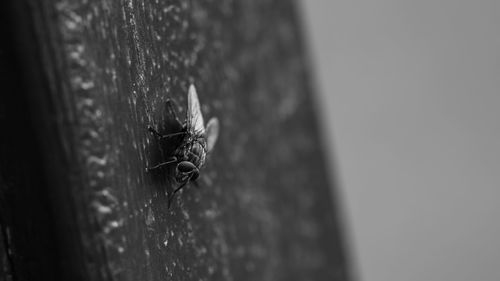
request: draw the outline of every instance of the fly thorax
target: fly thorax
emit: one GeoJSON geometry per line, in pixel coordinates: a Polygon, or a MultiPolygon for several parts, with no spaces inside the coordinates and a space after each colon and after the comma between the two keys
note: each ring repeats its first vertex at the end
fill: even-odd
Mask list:
{"type": "Polygon", "coordinates": [[[194,141],[193,141],[188,152],[187,158],[199,168],[204,164],[206,155],[206,144],[203,139],[198,139],[194,141]]]}

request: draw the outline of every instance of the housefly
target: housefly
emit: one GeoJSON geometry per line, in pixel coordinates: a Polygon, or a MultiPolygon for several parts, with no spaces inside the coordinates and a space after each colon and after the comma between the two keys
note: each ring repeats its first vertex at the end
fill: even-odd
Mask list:
{"type": "MultiPolygon", "coordinates": [[[[164,161],[152,167],[147,168],[148,171],[160,169],[171,165],[175,165],[174,179],[179,185],[168,197],[168,207],[177,192],[183,188],[189,182],[194,182],[199,176],[200,170],[205,163],[207,154],[212,150],[217,140],[219,132],[219,122],[217,118],[211,118],[205,127],[198,97],[195,87],[191,84],[188,91],[188,105],[185,123],[181,123],[176,114],[170,99],[166,103],[166,107],[173,119],[174,127],[180,128],[171,133],[164,135],[160,134],[157,130],[150,126],[148,130],[155,135],[160,143],[161,148],[167,141],[174,138],[179,140],[173,143],[174,148],[167,155],[163,155],[164,161]]],[[[162,148],[162,154],[166,151],[162,148]]]]}

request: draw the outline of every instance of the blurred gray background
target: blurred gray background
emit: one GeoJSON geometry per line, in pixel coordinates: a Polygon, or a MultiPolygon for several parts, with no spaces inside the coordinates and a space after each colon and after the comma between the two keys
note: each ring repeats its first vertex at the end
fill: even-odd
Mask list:
{"type": "Polygon", "coordinates": [[[329,141],[334,147],[332,159],[337,169],[352,252],[359,279],[366,281],[500,280],[500,72],[500,0],[377,0],[306,0],[301,2],[311,54],[314,62],[316,74],[329,141]]]}

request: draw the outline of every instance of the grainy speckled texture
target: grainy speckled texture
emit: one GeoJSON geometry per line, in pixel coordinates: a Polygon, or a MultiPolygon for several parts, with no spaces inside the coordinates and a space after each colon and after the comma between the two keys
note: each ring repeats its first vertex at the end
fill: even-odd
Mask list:
{"type": "Polygon", "coordinates": [[[25,13],[34,19],[33,29],[40,48],[32,52],[45,72],[37,81],[46,87],[33,99],[39,102],[39,134],[45,141],[45,163],[49,177],[49,191],[58,194],[51,199],[58,233],[62,233],[60,253],[63,276],[90,280],[347,280],[346,263],[323,159],[312,102],[305,57],[293,3],[279,0],[239,1],[79,1],[69,0],[33,1],[25,13]],[[196,84],[205,119],[216,115],[221,123],[221,134],[196,187],[190,185],[178,196],[169,210],[165,191],[171,188],[167,182],[145,172],[145,167],[158,161],[158,146],[146,129],[148,125],[160,125],[164,103],[169,97],[176,102],[181,117],[185,116],[187,90],[190,83],[196,84]]]}

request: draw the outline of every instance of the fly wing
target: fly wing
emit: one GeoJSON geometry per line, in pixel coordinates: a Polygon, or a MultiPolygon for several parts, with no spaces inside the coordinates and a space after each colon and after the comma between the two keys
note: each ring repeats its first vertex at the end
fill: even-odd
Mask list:
{"type": "Polygon", "coordinates": [[[210,152],[213,148],[217,140],[219,132],[219,123],[218,119],[214,117],[209,120],[207,124],[206,130],[207,148],[208,152],[210,152]]]}
{"type": "Polygon", "coordinates": [[[187,127],[188,131],[203,134],[205,131],[204,122],[200,107],[199,101],[195,87],[192,83],[189,88],[188,95],[187,123],[187,127]]]}

